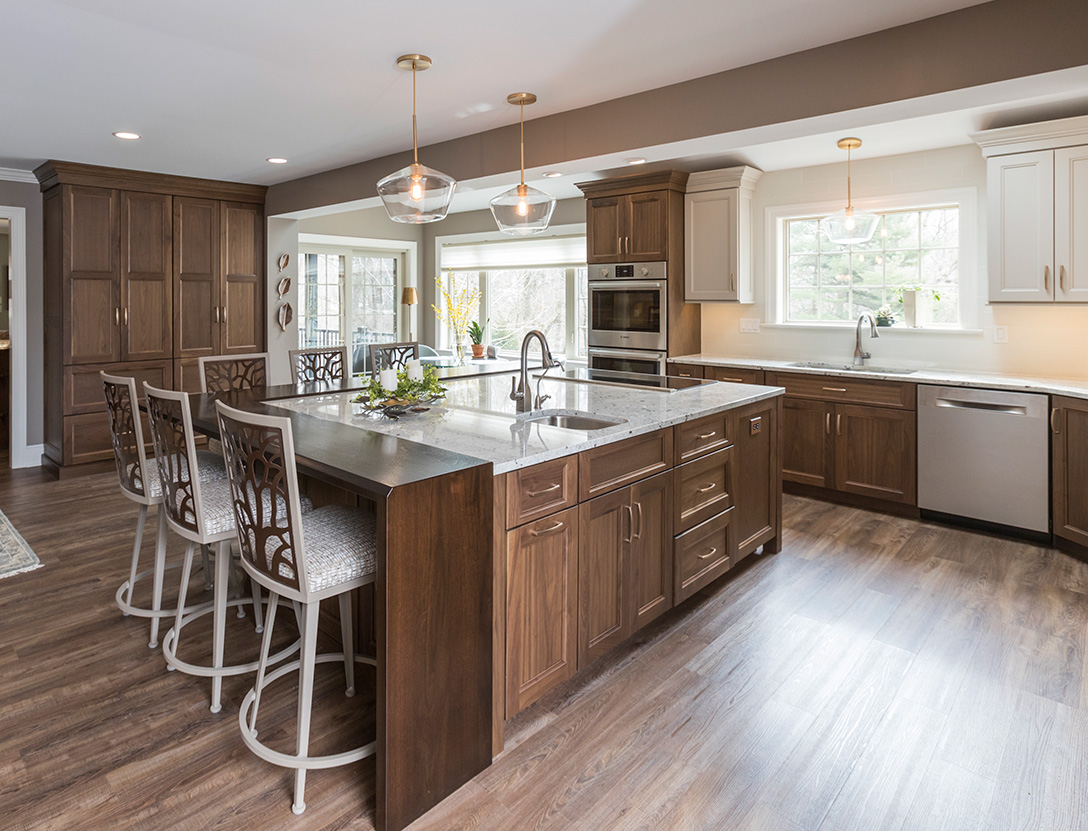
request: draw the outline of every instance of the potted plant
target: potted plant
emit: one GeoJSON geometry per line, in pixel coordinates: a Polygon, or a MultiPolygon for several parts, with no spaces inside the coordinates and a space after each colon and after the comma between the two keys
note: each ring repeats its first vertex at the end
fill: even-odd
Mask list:
{"type": "Polygon", "coordinates": [[[483,346],[484,328],[487,324],[487,322],[482,326],[476,321],[472,321],[468,327],[468,333],[472,347],[472,354],[474,359],[483,358],[485,347],[483,346]]]}
{"type": "Polygon", "coordinates": [[[908,327],[916,328],[921,325],[919,319],[924,320],[930,316],[927,309],[922,309],[920,301],[925,301],[932,297],[933,302],[941,299],[938,291],[918,285],[903,285],[896,290],[896,298],[902,302],[905,322],[908,327]]]}
{"type": "Polygon", "coordinates": [[[890,305],[886,304],[877,309],[875,315],[876,325],[880,327],[886,327],[894,325],[895,321],[890,305]]]}

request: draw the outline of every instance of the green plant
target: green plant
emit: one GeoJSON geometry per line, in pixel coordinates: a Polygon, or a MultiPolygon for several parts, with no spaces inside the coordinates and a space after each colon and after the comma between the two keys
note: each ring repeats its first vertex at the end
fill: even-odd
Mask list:
{"type": "Polygon", "coordinates": [[[915,291],[920,294],[930,294],[936,302],[941,299],[938,289],[930,288],[919,285],[904,285],[899,287],[895,291],[895,296],[897,301],[902,302],[904,291],[911,290],[915,291]]]}
{"type": "Polygon", "coordinates": [[[388,390],[381,385],[379,378],[376,374],[363,389],[362,393],[353,399],[353,403],[367,403],[376,404],[389,399],[410,400],[420,400],[444,397],[447,390],[439,381],[436,370],[432,367],[424,367],[422,381],[410,380],[405,369],[399,370],[397,374],[398,383],[394,390],[388,390]]]}
{"type": "Polygon", "coordinates": [[[467,330],[471,343],[475,345],[479,345],[482,344],[484,336],[484,329],[489,321],[489,318],[482,327],[477,320],[470,322],[467,330]]]}
{"type": "Polygon", "coordinates": [[[877,321],[885,320],[890,321],[894,320],[893,314],[890,305],[885,304],[876,310],[875,315],[877,321]]]}

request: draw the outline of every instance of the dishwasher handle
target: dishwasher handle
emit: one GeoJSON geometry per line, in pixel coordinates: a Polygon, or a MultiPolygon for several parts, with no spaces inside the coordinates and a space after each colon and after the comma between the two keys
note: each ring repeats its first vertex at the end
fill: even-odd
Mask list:
{"type": "Polygon", "coordinates": [[[1013,405],[982,401],[976,401],[939,397],[935,401],[936,407],[981,410],[1006,414],[1026,416],[1027,410],[1026,406],[1013,405]]]}

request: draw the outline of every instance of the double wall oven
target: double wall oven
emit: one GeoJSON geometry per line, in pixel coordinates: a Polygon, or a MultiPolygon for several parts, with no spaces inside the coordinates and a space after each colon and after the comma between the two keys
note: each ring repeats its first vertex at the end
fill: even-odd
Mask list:
{"type": "Polygon", "coordinates": [[[590,369],[665,374],[667,351],[667,290],[665,261],[643,263],[590,266],[588,287],[589,305],[588,357],[590,369]]]}

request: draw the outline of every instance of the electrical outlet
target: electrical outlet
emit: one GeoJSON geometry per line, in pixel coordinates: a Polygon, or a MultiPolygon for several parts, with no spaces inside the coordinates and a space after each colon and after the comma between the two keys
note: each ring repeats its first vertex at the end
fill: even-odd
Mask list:
{"type": "Polygon", "coordinates": [[[993,343],[1008,343],[1008,325],[995,325],[993,332],[993,343]]]}
{"type": "Polygon", "coordinates": [[[740,321],[740,331],[743,333],[760,333],[760,320],[757,318],[742,318],[740,321]]]}

